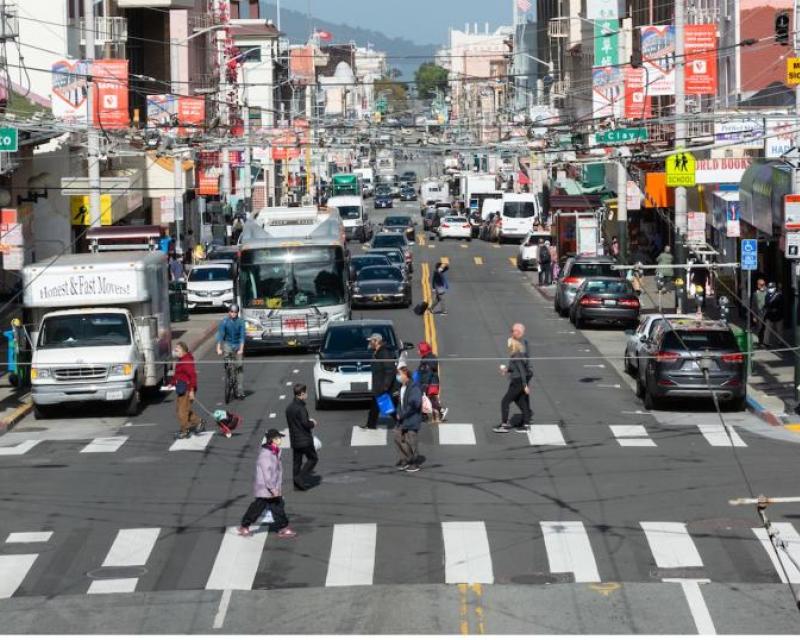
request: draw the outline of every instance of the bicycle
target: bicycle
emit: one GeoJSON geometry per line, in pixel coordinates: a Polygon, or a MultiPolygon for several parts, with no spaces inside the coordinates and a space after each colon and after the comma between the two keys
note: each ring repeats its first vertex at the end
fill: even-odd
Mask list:
{"type": "Polygon", "coordinates": [[[233,352],[227,352],[224,357],[224,367],[225,383],[224,387],[225,399],[225,403],[228,404],[236,395],[236,364],[233,352]]]}

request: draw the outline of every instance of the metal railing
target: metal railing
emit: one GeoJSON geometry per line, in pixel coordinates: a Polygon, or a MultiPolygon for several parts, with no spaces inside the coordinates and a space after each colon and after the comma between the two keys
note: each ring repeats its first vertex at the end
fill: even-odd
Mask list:
{"type": "Polygon", "coordinates": [[[567,38],[570,34],[570,17],[560,17],[556,18],[550,19],[548,23],[548,36],[551,38],[567,38]]]}

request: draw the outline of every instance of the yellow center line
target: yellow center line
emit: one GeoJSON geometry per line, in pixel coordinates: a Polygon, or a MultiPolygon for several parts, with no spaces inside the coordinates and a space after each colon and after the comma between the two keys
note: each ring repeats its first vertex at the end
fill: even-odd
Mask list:
{"type": "Polygon", "coordinates": [[[483,258],[478,256],[475,256],[474,259],[475,264],[478,265],[483,265],[484,263],[483,258]]]}
{"type": "Polygon", "coordinates": [[[417,236],[417,243],[422,247],[426,246],[426,237],[424,233],[418,233],[417,236]]]}
{"type": "MultiPolygon", "coordinates": [[[[425,341],[431,345],[432,352],[438,356],[438,344],[436,328],[433,314],[426,311],[423,315],[425,334],[425,341]]],[[[432,304],[432,293],[430,285],[430,264],[426,262],[422,264],[421,273],[421,286],[423,295],[423,299],[428,305],[432,304]]],[[[442,375],[440,366],[439,376],[441,381],[442,375]]]]}

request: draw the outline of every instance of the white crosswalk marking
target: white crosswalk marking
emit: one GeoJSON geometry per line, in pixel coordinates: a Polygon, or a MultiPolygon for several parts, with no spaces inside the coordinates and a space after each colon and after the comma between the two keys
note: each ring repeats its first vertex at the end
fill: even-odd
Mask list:
{"type": "Polygon", "coordinates": [[[800,584],[800,570],[793,562],[800,564],[800,536],[792,524],[785,522],[773,522],[772,525],[779,535],[780,539],[786,543],[787,549],[779,549],[777,555],[766,531],[761,526],[752,530],[767,552],[772,563],[782,583],[800,584]],[[781,561],[783,566],[781,569],[781,561]]]}
{"type": "Polygon", "coordinates": [[[657,566],[663,568],[702,567],[703,563],[685,524],[681,522],[639,522],[646,536],[653,556],[657,566]]]}
{"type": "Polygon", "coordinates": [[[7,543],[40,543],[49,541],[53,534],[53,531],[40,531],[38,532],[13,532],[8,535],[5,541],[7,543]]]}
{"type": "Polygon", "coordinates": [[[118,450],[129,438],[128,436],[112,436],[110,437],[100,437],[96,438],[82,449],[80,453],[112,453],[118,450]]]}
{"type": "Polygon", "coordinates": [[[531,445],[536,446],[565,446],[566,444],[559,425],[555,424],[533,424],[528,434],[528,438],[531,445]]]}
{"type": "Polygon", "coordinates": [[[14,446],[8,446],[0,447],[0,456],[22,455],[30,451],[33,447],[43,441],[34,439],[32,440],[26,440],[14,446]]]}
{"type": "Polygon", "coordinates": [[[387,436],[388,430],[384,428],[370,429],[363,429],[355,425],[352,430],[351,441],[351,446],[383,446],[387,444],[387,436]]]}
{"type": "Polygon", "coordinates": [[[160,528],[135,528],[133,529],[120,529],[103,563],[103,567],[140,566],[145,565],[154,547],[160,533],[160,528]]]}
{"type": "Polygon", "coordinates": [[[209,590],[223,590],[228,589],[251,590],[258,569],[259,563],[267,537],[267,530],[255,532],[249,537],[240,536],[237,532],[236,527],[230,527],[225,533],[205,588],[209,590]]]}
{"type": "Polygon", "coordinates": [[[0,599],[10,598],[16,591],[22,583],[25,577],[32,567],[39,554],[16,554],[14,555],[6,555],[0,556],[0,599]]]}
{"type": "Polygon", "coordinates": [[[87,594],[93,595],[98,594],[134,593],[138,582],[138,578],[121,578],[119,579],[104,579],[94,580],[90,585],[87,594]]]}
{"type": "Polygon", "coordinates": [[[656,443],[649,437],[644,425],[609,425],[611,430],[618,442],[620,446],[645,447],[655,447],[656,443]]]}
{"type": "Polygon", "coordinates": [[[494,583],[493,569],[487,533],[484,522],[478,521],[468,522],[442,522],[445,559],[445,583],[450,584],[471,583],[490,584],[494,583]]]}
{"type": "Polygon", "coordinates": [[[748,445],[744,442],[731,425],[727,425],[727,429],[720,424],[699,424],[698,428],[707,441],[714,447],[747,447],[748,445]],[[728,430],[730,433],[730,438],[728,435],[728,430]],[[733,445],[730,444],[732,439],[733,445]]]}
{"type": "Polygon", "coordinates": [[[551,573],[572,573],[576,582],[600,582],[599,574],[587,533],[582,522],[578,521],[544,521],[540,523],[543,534],[551,573]]]}
{"type": "Polygon", "coordinates": [[[330,557],[325,586],[360,586],[373,584],[373,579],[377,538],[377,524],[334,524],[330,557]]]}
{"type": "Polygon", "coordinates": [[[176,439],[169,448],[169,451],[204,451],[207,447],[214,433],[208,430],[207,432],[203,432],[198,435],[194,435],[184,439],[176,439]]]}
{"type": "Polygon", "coordinates": [[[476,438],[472,424],[440,423],[437,428],[440,445],[476,445],[476,438]]]}

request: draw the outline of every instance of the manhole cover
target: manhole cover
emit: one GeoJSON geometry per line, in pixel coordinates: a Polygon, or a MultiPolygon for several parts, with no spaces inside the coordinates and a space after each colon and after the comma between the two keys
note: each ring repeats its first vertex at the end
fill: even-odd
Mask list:
{"type": "Polygon", "coordinates": [[[93,579],[107,579],[138,578],[148,573],[146,567],[102,567],[85,573],[87,576],[93,579]]]}

